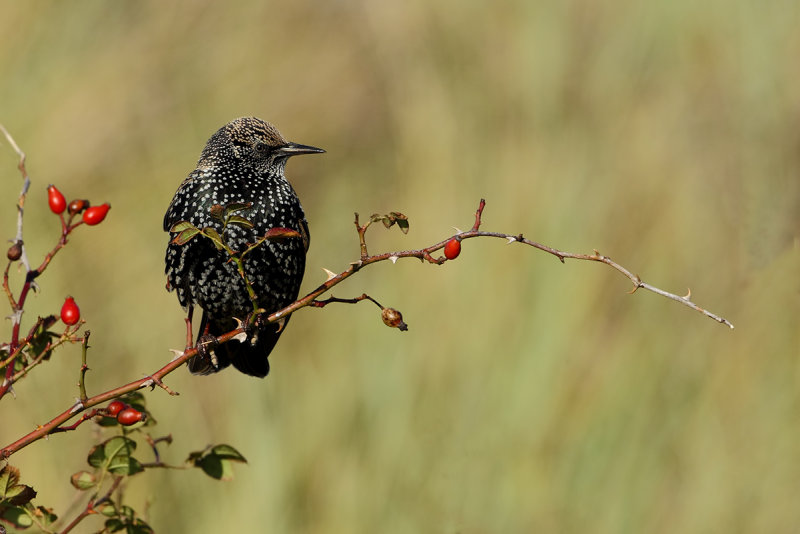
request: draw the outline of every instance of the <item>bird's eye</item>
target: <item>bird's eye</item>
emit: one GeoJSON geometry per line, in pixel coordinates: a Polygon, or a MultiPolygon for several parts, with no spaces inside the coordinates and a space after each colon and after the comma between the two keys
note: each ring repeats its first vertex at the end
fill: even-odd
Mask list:
{"type": "Polygon", "coordinates": [[[269,151],[269,145],[265,143],[261,142],[256,142],[255,147],[256,151],[263,154],[269,151]]]}

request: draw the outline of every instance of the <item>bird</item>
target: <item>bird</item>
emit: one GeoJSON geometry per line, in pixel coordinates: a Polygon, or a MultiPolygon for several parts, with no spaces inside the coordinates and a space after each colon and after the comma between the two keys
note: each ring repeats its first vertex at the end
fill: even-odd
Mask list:
{"type": "Polygon", "coordinates": [[[285,166],[290,157],[303,154],[324,153],[323,149],[287,141],[274,125],[254,117],[242,117],[231,121],[213,133],[202,151],[196,167],[181,183],[164,216],[163,227],[170,237],[165,256],[165,271],[168,291],[175,291],[179,301],[186,311],[189,328],[195,306],[203,311],[196,342],[197,354],[188,361],[191,374],[206,375],[218,372],[230,365],[248,375],[265,378],[270,370],[268,358],[291,316],[270,324],[262,319],[250,321],[255,304],[267,314],[280,310],[297,299],[304,272],[310,237],[308,222],[297,194],[285,176],[285,166]],[[233,252],[240,253],[260,242],[242,257],[244,273],[256,297],[252,300],[245,281],[227,250],[220,250],[205,232],[186,241],[177,238],[181,228],[214,229],[233,252]],[[223,344],[215,344],[216,336],[246,324],[245,334],[223,344]],[[287,238],[278,240],[258,240],[274,229],[288,229],[287,238]],[[229,212],[244,220],[225,225],[223,215],[229,212]]]}

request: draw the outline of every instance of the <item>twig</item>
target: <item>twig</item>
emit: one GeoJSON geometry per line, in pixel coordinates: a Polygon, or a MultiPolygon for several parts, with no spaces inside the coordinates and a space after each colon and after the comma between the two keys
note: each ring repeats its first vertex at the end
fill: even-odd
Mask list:
{"type": "Polygon", "coordinates": [[[100,498],[96,500],[90,500],[87,504],[86,508],[68,525],[59,534],[67,534],[84,519],[88,516],[98,512],[94,509],[99,505],[111,500],[109,499],[113,493],[121,483],[124,477],[120,476],[115,476],[112,484],[108,491],[100,498]]]}
{"type": "Polygon", "coordinates": [[[26,155],[19,147],[13,138],[3,125],[0,123],[0,130],[12,148],[19,157],[18,168],[22,174],[23,184],[18,200],[17,207],[17,232],[15,242],[19,243],[22,248],[22,254],[19,261],[24,265],[26,271],[30,271],[30,266],[27,257],[23,239],[23,221],[24,205],[27,193],[30,186],[30,180],[25,167],[26,155]]]}
{"type": "Polygon", "coordinates": [[[358,297],[347,299],[343,299],[332,296],[327,299],[323,300],[316,300],[312,301],[309,305],[313,307],[321,308],[331,303],[343,303],[354,304],[360,302],[364,300],[368,300],[376,304],[379,308],[383,309],[383,306],[379,303],[373,298],[364,293],[358,297]]]}
{"type": "Polygon", "coordinates": [[[84,334],[82,345],[82,361],[80,369],[79,382],[80,399],[83,403],[88,398],[87,395],[85,385],[85,375],[88,370],[87,359],[88,342],[91,333],[88,329],[84,334]]]}
{"type": "Polygon", "coordinates": [[[90,411],[83,414],[77,421],[70,425],[60,426],[54,429],[51,434],[70,431],[75,430],[78,426],[84,422],[93,418],[97,415],[103,410],[99,409],[94,409],[90,411]]]}
{"type": "MultiPolygon", "coordinates": [[[[332,298],[320,302],[317,298],[368,265],[388,260],[395,261],[400,258],[415,258],[437,264],[447,261],[445,257],[433,258],[432,253],[442,249],[449,240],[457,237],[461,240],[482,237],[502,238],[509,243],[517,242],[531,246],[557,257],[562,263],[567,259],[594,261],[606,264],[626,276],[634,285],[634,290],[642,288],[678,302],[732,328],[734,327],[729,321],[698,306],[689,299],[689,295],[682,297],[660,289],[642,281],[640,277],[597,251],[591,255],[566,252],[526,239],[522,235],[479,231],[485,201],[481,200],[473,227],[470,231],[462,232],[423,249],[400,251],[365,256],[366,246],[362,247],[361,261],[351,263],[348,268],[338,274],[330,273],[329,278],[315,289],[284,308],[271,314],[266,318],[266,322],[276,322],[306,306],[321,307],[329,302],[349,302],[349,300],[332,298]]],[[[169,391],[160,380],[197,354],[196,348],[190,348],[151,375],[93,396],[63,412],[47,423],[0,450],[0,460],[7,458],[24,447],[44,437],[83,410],[133,391],[156,384],[169,391]]],[[[223,344],[244,334],[244,328],[240,327],[215,338],[218,344],[223,344]]],[[[363,227],[356,223],[361,242],[367,224],[363,227]]],[[[366,298],[373,299],[365,296],[350,300],[357,302],[366,298]]]]}

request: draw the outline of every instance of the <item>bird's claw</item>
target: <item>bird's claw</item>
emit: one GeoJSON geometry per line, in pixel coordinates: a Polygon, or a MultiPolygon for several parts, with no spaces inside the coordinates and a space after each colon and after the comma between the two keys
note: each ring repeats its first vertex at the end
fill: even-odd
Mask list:
{"type": "Polygon", "coordinates": [[[207,364],[218,370],[220,368],[218,359],[214,349],[219,345],[216,337],[211,335],[206,334],[199,337],[196,345],[197,353],[194,357],[199,359],[202,363],[207,364]]]}

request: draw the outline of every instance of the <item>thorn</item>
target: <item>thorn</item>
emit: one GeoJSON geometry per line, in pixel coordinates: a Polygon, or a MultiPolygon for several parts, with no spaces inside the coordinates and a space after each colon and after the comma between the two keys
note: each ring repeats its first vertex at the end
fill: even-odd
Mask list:
{"type": "Polygon", "coordinates": [[[464,232],[458,228],[454,226],[451,227],[457,232],[455,233],[460,234],[464,232]]]}
{"type": "Polygon", "coordinates": [[[327,277],[326,282],[329,281],[337,276],[337,274],[328,269],[323,267],[322,270],[325,272],[327,277]]]}
{"type": "Polygon", "coordinates": [[[397,264],[396,263],[398,259],[398,256],[390,256],[389,259],[393,264],[397,264]]]}
{"type": "Polygon", "coordinates": [[[171,349],[168,350],[173,353],[173,357],[170,361],[174,361],[184,355],[185,351],[181,350],[171,349]]]}
{"type": "Polygon", "coordinates": [[[359,260],[355,262],[350,262],[350,265],[354,267],[354,271],[357,271],[363,265],[363,261],[361,260],[359,260]]]}
{"type": "Polygon", "coordinates": [[[682,297],[685,300],[690,300],[692,292],[691,294],[691,288],[687,288],[687,292],[686,296],[682,297]]]}
{"type": "Polygon", "coordinates": [[[283,329],[286,323],[286,318],[282,318],[277,321],[278,327],[276,334],[280,333],[283,329]]]}
{"type": "Polygon", "coordinates": [[[515,236],[506,236],[507,242],[507,244],[509,244],[513,243],[518,240],[517,239],[515,236]]]}
{"type": "Polygon", "coordinates": [[[80,399],[76,398],[76,402],[75,403],[70,410],[70,414],[74,414],[84,409],[84,407],[83,403],[80,399]]]}
{"type": "Polygon", "coordinates": [[[245,327],[244,326],[244,324],[242,320],[241,320],[236,317],[234,317],[235,322],[236,320],[237,329],[245,327]]]}

